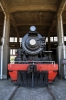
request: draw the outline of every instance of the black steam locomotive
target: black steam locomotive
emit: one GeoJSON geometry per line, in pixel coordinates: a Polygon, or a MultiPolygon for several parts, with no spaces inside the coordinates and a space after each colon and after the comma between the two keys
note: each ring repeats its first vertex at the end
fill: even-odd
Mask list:
{"type": "Polygon", "coordinates": [[[36,85],[40,85],[42,86],[48,84],[48,83],[53,81],[57,74],[58,66],[53,60],[52,62],[51,52],[53,51],[46,51],[46,44],[45,37],[42,37],[37,31],[36,33],[36,29],[35,26],[31,26],[30,29],[30,30],[22,39],[22,41],[21,48],[17,50],[16,55],[17,55],[15,59],[15,64],[8,65],[8,70],[12,70],[12,72],[9,72],[11,79],[15,82],[20,85],[28,85],[32,86],[36,85]]]}

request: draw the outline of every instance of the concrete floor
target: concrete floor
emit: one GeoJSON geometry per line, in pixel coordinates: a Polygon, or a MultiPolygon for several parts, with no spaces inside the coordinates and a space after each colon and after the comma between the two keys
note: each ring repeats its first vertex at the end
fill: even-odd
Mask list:
{"type": "Polygon", "coordinates": [[[48,93],[46,88],[25,88],[27,87],[23,88],[25,87],[20,87],[14,96],[12,100],[53,100],[50,94],[48,93]]]}
{"type": "Polygon", "coordinates": [[[9,94],[11,90],[14,85],[11,83],[10,79],[8,80],[0,80],[0,100],[4,100],[5,97],[9,94]]]}
{"type": "MultiPolygon", "coordinates": [[[[53,100],[52,96],[50,95],[46,87],[42,87],[44,88],[40,87],[31,88],[25,87],[19,87],[12,99],[13,100],[53,100]]],[[[55,95],[56,99],[57,100],[66,100],[66,80],[61,80],[57,79],[56,82],[55,82],[51,84],[49,85],[51,86],[49,86],[54,95],[55,95]]],[[[10,79],[8,80],[0,80],[0,100],[4,100],[4,99],[9,93],[14,86],[14,85],[15,84],[11,83],[10,79]]]]}
{"type": "MultiPolygon", "coordinates": [[[[32,88],[20,87],[15,94],[12,100],[53,100],[52,97],[48,92],[47,88],[46,87],[40,88],[32,88]]],[[[61,80],[57,79],[55,83],[51,84],[49,85],[51,86],[49,86],[53,94],[55,95],[56,99],[57,100],[66,100],[66,81],[65,80],[61,80]]]]}
{"type": "Polygon", "coordinates": [[[51,85],[50,86],[51,89],[53,93],[54,93],[57,100],[66,100],[66,80],[57,80],[56,82],[51,85]]]}

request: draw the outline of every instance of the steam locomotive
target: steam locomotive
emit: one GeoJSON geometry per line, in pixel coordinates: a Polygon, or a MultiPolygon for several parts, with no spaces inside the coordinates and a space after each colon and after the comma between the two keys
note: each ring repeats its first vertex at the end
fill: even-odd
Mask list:
{"type": "Polygon", "coordinates": [[[16,58],[15,56],[14,65],[13,63],[9,64],[8,63],[8,68],[9,74],[11,78],[11,80],[15,83],[19,85],[26,86],[33,86],[31,87],[38,85],[38,86],[42,86],[46,85],[54,80],[57,74],[58,68],[58,64],[55,64],[55,61],[53,61],[52,56],[52,51],[46,51],[46,44],[45,37],[43,37],[36,31],[36,27],[35,26],[31,26],[30,29],[30,30],[22,39],[21,48],[18,49],[16,53],[16,58]]]}

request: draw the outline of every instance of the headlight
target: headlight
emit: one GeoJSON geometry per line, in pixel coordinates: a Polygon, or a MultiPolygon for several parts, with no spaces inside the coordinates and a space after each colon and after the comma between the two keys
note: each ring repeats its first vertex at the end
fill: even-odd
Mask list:
{"type": "Polygon", "coordinates": [[[35,45],[36,44],[36,40],[35,39],[31,39],[30,42],[31,45],[35,45]]]}
{"type": "Polygon", "coordinates": [[[30,31],[36,31],[36,27],[35,26],[31,26],[30,29],[30,31]]]}

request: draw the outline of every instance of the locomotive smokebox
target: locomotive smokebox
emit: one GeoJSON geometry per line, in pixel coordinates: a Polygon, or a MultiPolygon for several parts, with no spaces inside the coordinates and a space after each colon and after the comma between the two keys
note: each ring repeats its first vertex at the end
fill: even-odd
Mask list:
{"type": "MultiPolygon", "coordinates": [[[[34,29],[32,29],[32,31],[29,32],[29,33],[28,33],[23,37],[23,39],[22,39],[22,47],[26,53],[31,55],[35,55],[41,52],[43,50],[43,46],[45,48],[46,43],[45,43],[45,38],[41,36],[40,34],[36,32],[35,28],[33,27],[34,29]],[[33,30],[35,30],[34,32],[33,30]]],[[[32,28],[32,27],[31,27],[32,28]]]]}

